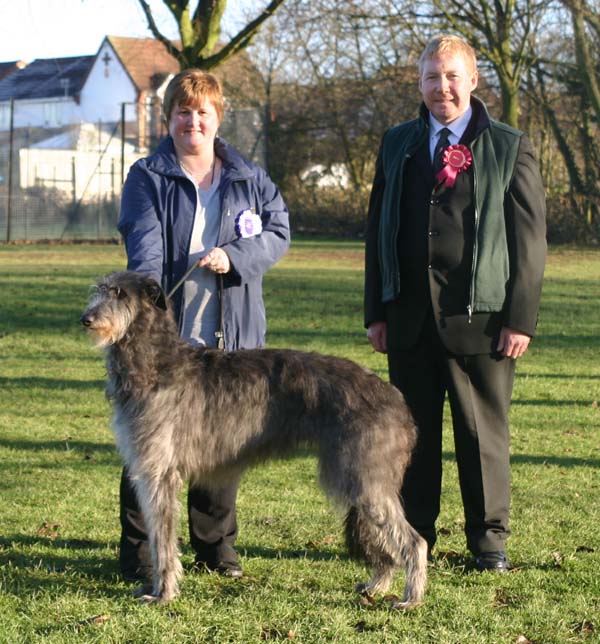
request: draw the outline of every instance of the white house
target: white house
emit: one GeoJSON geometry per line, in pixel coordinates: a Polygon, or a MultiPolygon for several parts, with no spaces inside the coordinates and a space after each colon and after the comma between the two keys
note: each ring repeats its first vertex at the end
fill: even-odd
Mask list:
{"type": "Polygon", "coordinates": [[[72,200],[85,202],[100,197],[113,198],[120,193],[122,181],[127,168],[141,155],[132,144],[122,142],[119,136],[115,136],[116,127],[101,127],[88,123],[69,127],[62,132],[25,148],[19,150],[19,171],[21,188],[43,187],[56,189],[72,200]]]}
{"type": "Polygon", "coordinates": [[[10,129],[11,113],[11,98],[14,106],[12,121],[14,128],[38,127],[45,128],[56,128],[67,124],[80,122],[82,118],[79,100],[81,89],[95,56],[81,56],[81,57],[35,60],[29,65],[16,69],[0,80],[0,132],[10,129]]]}
{"type": "MultiPolygon", "coordinates": [[[[14,157],[18,162],[19,179],[13,178],[12,185],[25,189],[35,186],[52,187],[79,201],[120,193],[120,186],[132,161],[146,154],[165,132],[161,117],[161,103],[167,83],[180,69],[178,62],[159,40],[106,36],[95,55],[52,59],[38,59],[28,64],[0,63],[0,141],[5,144],[12,125],[14,157]]],[[[224,64],[219,74],[226,87],[229,108],[234,110],[224,127],[245,154],[249,152],[260,162],[264,156],[262,113],[256,106],[257,92],[261,89],[260,75],[244,53],[224,64]],[[251,116],[251,127],[246,123],[251,116]]],[[[9,168],[0,167],[0,174],[8,174],[9,168]]],[[[12,171],[17,172],[16,162],[12,171]]]]}
{"type": "Polygon", "coordinates": [[[144,106],[154,97],[160,97],[166,83],[179,69],[179,65],[160,42],[153,39],[143,39],[106,36],[96,55],[54,59],[38,59],[21,69],[16,69],[0,80],[0,131],[7,131],[10,126],[11,98],[13,102],[13,128],[58,128],[83,122],[100,123],[113,123],[121,121],[123,103],[131,109],[125,109],[125,121],[136,122],[139,117],[137,106],[144,106]]]}
{"type": "Polygon", "coordinates": [[[161,136],[160,101],[168,81],[179,69],[179,65],[160,42],[152,39],[125,38],[108,36],[103,41],[96,55],[34,61],[26,66],[13,64],[0,82],[0,136],[12,127],[15,131],[20,188],[30,188],[34,186],[53,187],[77,201],[118,194],[126,171],[134,160],[147,153],[152,137],[161,136]],[[123,125],[128,140],[123,142],[123,125]]]}

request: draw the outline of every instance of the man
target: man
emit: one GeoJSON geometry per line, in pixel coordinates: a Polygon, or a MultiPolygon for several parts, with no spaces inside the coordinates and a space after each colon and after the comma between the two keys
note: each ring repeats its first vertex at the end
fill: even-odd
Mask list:
{"type": "Polygon", "coordinates": [[[442,413],[446,392],[450,402],[467,542],[479,570],[507,571],[510,566],[504,545],[509,533],[510,478],[508,417],[516,360],[526,351],[536,326],[546,251],[544,190],[529,139],[521,132],[491,119],[483,102],[471,95],[478,82],[475,54],[467,43],[455,36],[439,36],[428,44],[419,61],[419,86],[423,100],[419,118],[388,129],[381,143],[369,207],[366,248],[365,323],[369,340],[376,351],[387,353],[390,379],[403,393],[419,427],[419,441],[401,491],[407,517],[433,550],[436,539],[435,523],[440,509],[442,462],[442,413]]]}

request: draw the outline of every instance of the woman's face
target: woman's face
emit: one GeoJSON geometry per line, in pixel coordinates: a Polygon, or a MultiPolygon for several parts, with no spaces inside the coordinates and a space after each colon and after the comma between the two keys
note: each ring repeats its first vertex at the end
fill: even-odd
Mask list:
{"type": "Polygon", "coordinates": [[[176,104],[172,110],[168,126],[169,133],[173,139],[178,154],[191,155],[199,154],[213,148],[215,137],[220,123],[215,108],[208,98],[204,98],[201,103],[186,105],[176,104]]]}

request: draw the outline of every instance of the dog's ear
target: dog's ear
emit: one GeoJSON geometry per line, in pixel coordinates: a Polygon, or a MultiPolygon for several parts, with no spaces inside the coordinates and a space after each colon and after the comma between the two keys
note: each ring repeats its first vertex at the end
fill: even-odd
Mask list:
{"type": "Polygon", "coordinates": [[[166,311],[168,308],[166,296],[163,290],[158,283],[151,279],[147,284],[145,289],[148,297],[153,303],[156,307],[166,311]]]}

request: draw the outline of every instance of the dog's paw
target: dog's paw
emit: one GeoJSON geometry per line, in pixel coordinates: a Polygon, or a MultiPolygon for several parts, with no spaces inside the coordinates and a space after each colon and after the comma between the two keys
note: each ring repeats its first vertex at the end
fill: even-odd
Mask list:
{"type": "Polygon", "coordinates": [[[362,582],[364,583],[360,583],[356,584],[355,588],[355,592],[362,595],[369,595],[369,584],[366,582],[362,582]]]}
{"type": "Polygon", "coordinates": [[[178,593],[174,592],[169,593],[165,592],[157,592],[154,588],[152,584],[145,584],[138,587],[133,591],[133,595],[140,603],[147,604],[163,605],[168,603],[176,597],[178,593]]]}
{"type": "Polygon", "coordinates": [[[389,602],[389,605],[392,610],[396,610],[400,611],[405,612],[412,610],[416,608],[423,603],[418,601],[404,600],[393,600],[389,602]]]}
{"type": "Polygon", "coordinates": [[[152,584],[144,584],[132,590],[133,597],[141,603],[148,604],[156,604],[161,603],[161,596],[153,594],[153,588],[152,584]]]}
{"type": "Polygon", "coordinates": [[[136,597],[139,603],[144,604],[152,605],[156,605],[164,603],[162,597],[150,594],[143,594],[136,597]]]}

